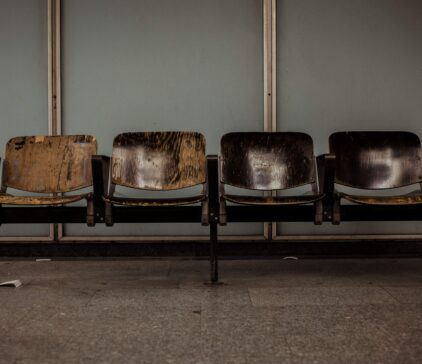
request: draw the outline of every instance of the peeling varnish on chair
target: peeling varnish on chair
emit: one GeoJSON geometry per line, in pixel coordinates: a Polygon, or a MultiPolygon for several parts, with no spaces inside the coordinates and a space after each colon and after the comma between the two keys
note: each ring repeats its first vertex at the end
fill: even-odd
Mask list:
{"type": "Polygon", "coordinates": [[[72,136],[37,136],[17,137],[10,140],[7,144],[3,167],[2,188],[3,192],[0,196],[0,204],[23,205],[52,205],[63,204],[78,201],[84,198],[90,198],[90,194],[84,194],[68,196],[15,196],[5,193],[8,187],[34,193],[57,194],[74,191],[92,185],[91,158],[96,152],[96,141],[94,137],[82,135],[74,135],[72,136]]]}

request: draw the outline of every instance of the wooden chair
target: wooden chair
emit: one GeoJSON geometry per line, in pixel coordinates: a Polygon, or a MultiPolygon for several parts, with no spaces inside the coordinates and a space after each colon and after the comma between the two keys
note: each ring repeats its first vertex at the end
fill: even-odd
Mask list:
{"type": "Polygon", "coordinates": [[[96,152],[97,145],[94,137],[83,135],[74,135],[70,136],[28,136],[12,138],[7,144],[2,172],[2,181],[0,193],[0,205],[49,206],[64,205],[85,199],[87,203],[87,225],[94,225],[94,210],[92,193],[63,195],[63,194],[87,187],[92,186],[91,158],[96,152]],[[31,195],[18,196],[7,193],[8,188],[20,190],[31,193],[31,195]]]}
{"type": "MultiPolygon", "coordinates": [[[[134,132],[119,134],[114,140],[111,159],[105,156],[93,156],[94,179],[102,179],[105,205],[105,221],[108,226],[121,222],[200,222],[204,225],[208,225],[210,221],[210,215],[215,216],[219,208],[214,206],[209,210],[207,159],[205,152],[206,142],[202,134],[194,132],[134,132]],[[150,192],[178,190],[192,187],[202,185],[202,191],[185,197],[161,198],[120,196],[115,194],[116,186],[122,186],[142,191],[144,196],[150,192]]],[[[218,222],[213,218],[210,227],[210,235],[211,245],[215,238],[215,227],[218,222]]],[[[217,157],[207,158],[216,164],[217,157]]],[[[213,200],[218,202],[218,186],[216,196],[213,200]]],[[[218,185],[216,174],[214,182],[218,185]]]]}
{"type": "Polygon", "coordinates": [[[283,221],[311,221],[317,224],[322,224],[322,200],[324,196],[320,191],[311,136],[303,133],[285,132],[237,132],[224,135],[221,140],[220,208],[219,215],[220,224],[224,225],[228,222],[260,222],[283,221]],[[310,190],[308,194],[278,195],[273,193],[307,185],[310,190]],[[241,194],[226,193],[226,185],[243,189],[247,195],[241,194]],[[269,192],[268,194],[257,196],[251,195],[251,191],[269,192]]]}
{"type": "MultiPolygon", "coordinates": [[[[421,146],[418,136],[412,133],[400,131],[396,132],[374,131],[363,132],[356,131],[352,132],[339,132],[332,134],[329,138],[330,153],[335,156],[335,176],[334,180],[336,184],[357,189],[378,191],[383,190],[390,190],[415,184],[419,184],[417,190],[408,194],[382,195],[365,195],[333,191],[333,224],[339,224],[341,219],[341,200],[344,199],[355,204],[366,206],[391,207],[418,205],[422,204],[422,196],[421,185],[422,179],[421,146]]],[[[373,219],[383,220],[383,211],[375,217],[373,219]]]]}

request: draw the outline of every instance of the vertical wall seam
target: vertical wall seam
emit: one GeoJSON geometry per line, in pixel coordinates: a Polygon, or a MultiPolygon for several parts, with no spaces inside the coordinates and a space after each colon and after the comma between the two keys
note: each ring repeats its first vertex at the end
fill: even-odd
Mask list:
{"type": "MultiPolygon", "coordinates": [[[[276,0],[263,0],[263,41],[264,47],[263,51],[264,55],[264,131],[272,132],[276,131],[276,69],[276,0]]],[[[277,233],[277,224],[274,222],[266,222],[264,225],[264,235],[265,239],[271,239],[276,237],[277,233]]],[[[264,194],[269,195],[274,194],[274,192],[267,192],[264,194]]]]}
{"type": "MultiPolygon", "coordinates": [[[[48,131],[49,135],[61,135],[61,57],[60,30],[61,26],[60,17],[60,4],[61,0],[48,0],[48,131]]],[[[63,236],[63,229],[62,224],[50,224],[50,239],[57,241],[63,236]]]]}

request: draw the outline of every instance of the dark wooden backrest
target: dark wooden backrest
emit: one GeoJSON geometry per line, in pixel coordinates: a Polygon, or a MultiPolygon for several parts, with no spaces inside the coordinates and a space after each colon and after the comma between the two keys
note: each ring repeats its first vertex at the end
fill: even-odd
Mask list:
{"type": "Polygon", "coordinates": [[[366,132],[352,131],[354,132],[339,132],[332,134],[329,138],[330,153],[336,154],[336,183],[362,189],[384,189],[405,186],[420,182],[422,178],[421,157],[421,145],[418,136],[409,132],[374,131],[366,132]]]}
{"type": "Polygon", "coordinates": [[[272,190],[285,189],[316,182],[315,168],[312,138],[308,134],[291,132],[237,132],[224,135],[221,140],[221,181],[226,184],[242,188],[261,190],[272,190]]]}
{"type": "Polygon", "coordinates": [[[189,187],[206,182],[206,168],[205,139],[202,134],[194,132],[140,132],[136,133],[124,133],[117,136],[114,140],[112,158],[112,180],[114,184],[141,189],[154,190],[171,190],[189,187]]]}
{"type": "Polygon", "coordinates": [[[71,191],[92,185],[91,156],[96,153],[97,145],[94,136],[78,135],[70,136],[26,136],[13,138],[7,143],[2,175],[2,189],[8,187],[31,192],[46,193],[61,193],[71,191]]]}

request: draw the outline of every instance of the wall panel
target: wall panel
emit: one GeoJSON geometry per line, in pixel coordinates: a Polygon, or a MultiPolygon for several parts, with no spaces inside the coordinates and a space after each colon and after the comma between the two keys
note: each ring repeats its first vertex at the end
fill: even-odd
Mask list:
{"type": "MultiPolygon", "coordinates": [[[[48,134],[48,85],[47,80],[48,76],[47,39],[47,0],[1,0],[0,5],[0,47],[1,51],[0,62],[0,124],[1,128],[0,137],[1,156],[3,157],[6,142],[14,136],[27,135],[48,134]]],[[[9,235],[48,235],[49,231],[48,225],[2,225],[0,229],[0,236],[9,235]]]]}
{"type": "MultiPolygon", "coordinates": [[[[225,133],[232,131],[254,131],[263,129],[263,67],[262,0],[90,0],[63,0],[62,15],[63,134],[84,133],[96,135],[100,153],[110,154],[113,136],[125,131],[170,130],[195,130],[203,133],[207,139],[207,150],[209,154],[218,152],[219,139],[225,133]]],[[[93,229],[82,226],[67,226],[64,231],[70,235],[93,234],[112,235],[153,234],[207,234],[208,230],[196,225],[128,225],[109,228],[99,226],[93,229]]],[[[223,228],[227,233],[240,234],[262,234],[262,223],[223,228]]]]}
{"type": "MultiPolygon", "coordinates": [[[[422,92],[422,2],[417,0],[352,0],[279,0],[277,6],[278,36],[277,71],[278,92],[277,96],[278,130],[307,132],[313,136],[317,154],[326,152],[328,148],[328,137],[332,132],[346,130],[410,130],[422,137],[422,110],[421,106],[422,92]]],[[[334,228],[327,224],[319,228],[308,224],[280,224],[282,234],[356,233],[422,233],[422,223],[371,223],[346,223],[334,228]]]]}

